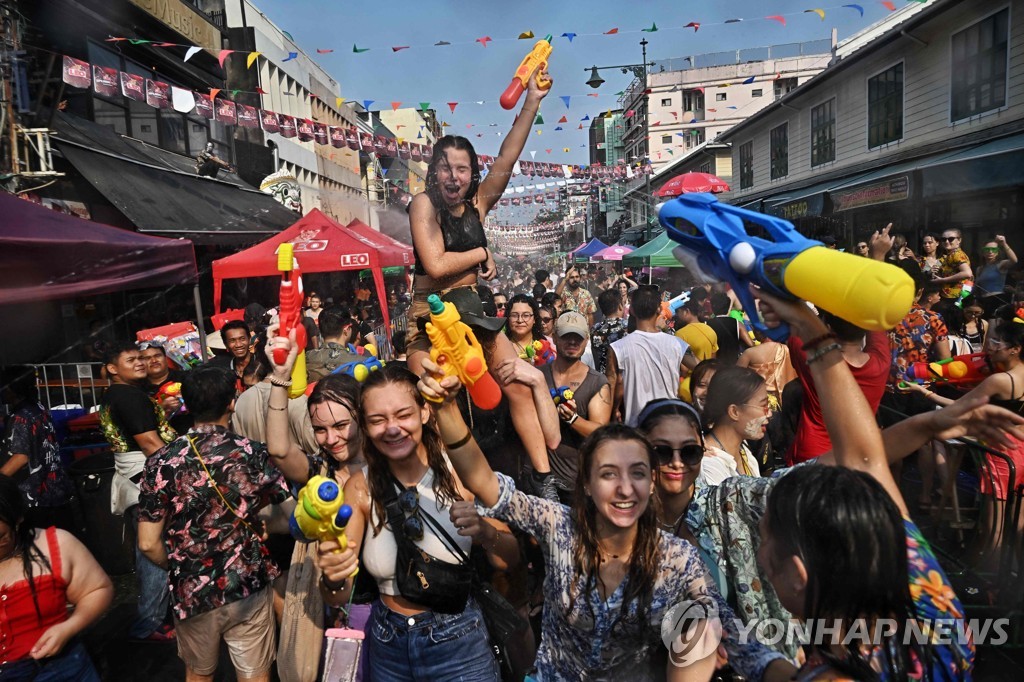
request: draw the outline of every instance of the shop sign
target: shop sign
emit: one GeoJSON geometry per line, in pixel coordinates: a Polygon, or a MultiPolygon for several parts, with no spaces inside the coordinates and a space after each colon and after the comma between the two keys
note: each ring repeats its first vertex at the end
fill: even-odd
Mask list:
{"type": "Polygon", "coordinates": [[[831,193],[831,198],[836,212],[909,199],[911,188],[911,183],[908,175],[901,175],[881,181],[861,186],[850,190],[831,193]]]}
{"type": "Polygon", "coordinates": [[[193,8],[181,0],[130,0],[131,3],[140,8],[179,34],[183,36],[191,43],[204,48],[215,55],[221,43],[221,32],[193,8]]]}

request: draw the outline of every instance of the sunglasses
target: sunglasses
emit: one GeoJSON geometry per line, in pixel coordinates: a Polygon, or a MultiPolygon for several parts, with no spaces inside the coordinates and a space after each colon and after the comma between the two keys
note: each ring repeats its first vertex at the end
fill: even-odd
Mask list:
{"type": "Polygon", "coordinates": [[[941,241],[946,242],[951,242],[955,241],[959,239],[959,237],[943,237],[942,236],[941,241]]]}
{"type": "Polygon", "coordinates": [[[145,351],[151,348],[158,348],[162,350],[162,345],[152,341],[143,341],[136,344],[139,351],[145,351]]]}
{"type": "Polygon", "coordinates": [[[651,447],[657,461],[658,466],[669,466],[673,461],[676,453],[679,453],[680,459],[685,466],[694,466],[700,463],[704,455],[704,447],[698,443],[691,443],[677,449],[667,445],[655,445],[651,447]]]}
{"type": "Polygon", "coordinates": [[[998,253],[999,251],[999,247],[983,247],[983,251],[987,253],[998,253]]]}
{"type": "Polygon", "coordinates": [[[542,323],[547,324],[552,322],[553,318],[549,316],[542,316],[539,318],[542,323]]]}
{"type": "Polygon", "coordinates": [[[410,488],[403,491],[398,497],[399,508],[407,515],[402,527],[405,535],[410,539],[414,541],[419,541],[423,539],[424,533],[423,521],[419,516],[419,496],[416,488],[410,488]]]}

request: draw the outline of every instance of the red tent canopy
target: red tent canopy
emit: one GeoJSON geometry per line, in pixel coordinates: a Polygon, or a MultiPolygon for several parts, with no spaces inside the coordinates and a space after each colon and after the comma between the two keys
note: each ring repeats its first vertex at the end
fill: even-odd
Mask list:
{"type": "Polygon", "coordinates": [[[383,266],[381,251],[383,247],[347,229],[317,209],[313,209],[296,223],[273,237],[248,249],[213,262],[214,294],[215,313],[220,312],[223,280],[227,279],[278,275],[276,253],[281,243],[294,243],[294,254],[303,273],[326,272],[371,269],[383,318],[385,328],[391,328],[382,271],[383,266]]]}
{"type": "Polygon", "coordinates": [[[345,226],[350,231],[372,242],[380,254],[382,267],[394,267],[399,266],[408,267],[414,265],[414,259],[412,247],[376,230],[355,218],[345,226]]]}
{"type": "Polygon", "coordinates": [[[0,193],[0,269],[4,274],[4,282],[0,289],[0,304],[7,304],[85,296],[137,288],[160,287],[194,283],[197,277],[193,243],[187,240],[174,240],[149,236],[64,214],[5,193],[0,193]]]}

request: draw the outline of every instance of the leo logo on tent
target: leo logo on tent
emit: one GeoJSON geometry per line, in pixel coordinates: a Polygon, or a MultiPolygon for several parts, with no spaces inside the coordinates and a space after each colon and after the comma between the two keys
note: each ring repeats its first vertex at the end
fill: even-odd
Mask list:
{"type": "Polygon", "coordinates": [[[329,240],[309,240],[311,241],[298,242],[294,243],[294,253],[315,252],[319,252],[326,251],[329,243],[329,240]]]}
{"type": "Polygon", "coordinates": [[[368,253],[361,253],[357,254],[345,254],[341,255],[341,267],[367,267],[370,265],[368,253]]]}

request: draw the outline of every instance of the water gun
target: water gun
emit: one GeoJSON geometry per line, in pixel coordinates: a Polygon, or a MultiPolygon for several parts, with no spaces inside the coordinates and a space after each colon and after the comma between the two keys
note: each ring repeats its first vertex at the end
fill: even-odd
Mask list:
{"type": "Polygon", "coordinates": [[[507,110],[513,109],[528,86],[530,77],[534,72],[538,71],[537,81],[540,88],[545,90],[551,87],[551,79],[543,75],[539,72],[546,70],[548,61],[553,49],[551,43],[552,37],[549,33],[546,38],[538,41],[522,61],[516,71],[513,80],[501,96],[499,101],[502,107],[507,110]]]}
{"type": "Polygon", "coordinates": [[[380,369],[385,365],[379,359],[370,354],[367,358],[360,360],[352,361],[341,365],[331,372],[333,374],[347,374],[351,376],[361,383],[366,380],[371,373],[380,369]]]}
{"type": "Polygon", "coordinates": [[[336,482],[326,477],[317,475],[312,477],[298,493],[297,502],[289,522],[290,533],[296,541],[306,543],[325,540],[335,540],[339,545],[339,551],[346,549],[348,545],[345,529],[352,515],[352,508],[344,502],[344,495],[336,482]]]}
{"type": "MultiPolygon", "coordinates": [[[[284,242],[278,246],[278,269],[282,275],[280,290],[279,321],[278,336],[286,339],[293,328],[296,332],[296,342],[299,352],[292,370],[291,383],[288,394],[290,398],[297,398],[305,393],[307,386],[307,375],[305,353],[307,340],[306,331],[301,319],[301,309],[304,297],[299,265],[293,254],[293,244],[284,242]]],[[[285,348],[274,348],[274,362],[279,365],[285,364],[288,352],[285,348]]]]}
{"type": "Polygon", "coordinates": [[[555,405],[558,405],[572,400],[574,396],[574,392],[567,386],[562,386],[560,387],[550,389],[550,393],[555,405]]]}
{"type": "Polygon", "coordinates": [[[978,384],[992,372],[986,353],[973,353],[975,354],[962,355],[931,363],[921,362],[912,363],[905,372],[905,381],[921,384],[941,383],[953,385],[970,386],[978,384]]]}
{"type": "Polygon", "coordinates": [[[973,290],[974,282],[970,280],[963,281],[960,293],[954,305],[957,307],[962,309],[966,298],[970,296],[973,290]]]}
{"type": "Polygon", "coordinates": [[[826,248],[822,243],[803,237],[789,221],[722,203],[710,193],[690,193],[666,202],[659,209],[659,220],[671,238],[678,243],[700,276],[728,281],[748,314],[753,327],[773,340],[784,341],[790,333],[787,324],[769,330],[758,316],[748,285],[754,284],[775,295],[789,299],[802,298],[864,329],[879,331],[891,329],[902,320],[912,305],[915,286],[910,276],[894,265],[826,248]],[[763,227],[772,240],[747,235],[744,221],[763,227]]]}
{"type": "Polygon", "coordinates": [[[454,304],[444,302],[434,293],[427,298],[430,309],[430,320],[426,325],[426,331],[432,347],[430,353],[431,359],[448,376],[458,376],[467,389],[474,403],[482,410],[494,410],[501,401],[501,390],[488,372],[482,348],[470,327],[463,322],[454,304]]]}
{"type": "Polygon", "coordinates": [[[535,366],[541,366],[552,363],[556,356],[554,348],[548,340],[545,339],[536,341],[529,345],[533,348],[532,360],[535,366]]]}
{"type": "Polygon", "coordinates": [[[743,311],[734,309],[729,312],[728,316],[734,319],[738,322],[743,325],[750,339],[753,341],[754,345],[760,345],[760,343],[757,339],[754,331],[749,320],[746,316],[743,311]]]}
{"type": "Polygon", "coordinates": [[[686,291],[667,301],[662,301],[660,316],[664,319],[666,323],[671,323],[674,319],[675,313],[684,305],[688,302],[691,294],[691,291],[686,291]]]}
{"type": "Polygon", "coordinates": [[[181,402],[181,406],[175,414],[187,414],[187,409],[181,396],[181,382],[167,381],[158,388],[155,397],[156,401],[162,405],[164,399],[171,397],[178,398],[181,402]]]}

